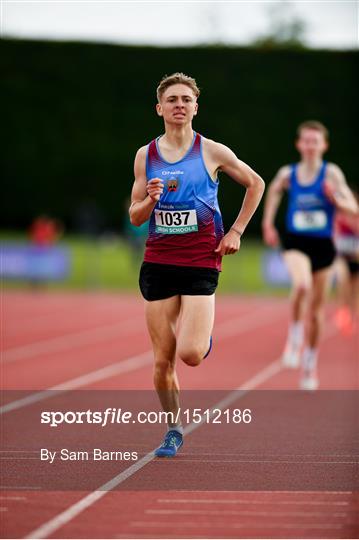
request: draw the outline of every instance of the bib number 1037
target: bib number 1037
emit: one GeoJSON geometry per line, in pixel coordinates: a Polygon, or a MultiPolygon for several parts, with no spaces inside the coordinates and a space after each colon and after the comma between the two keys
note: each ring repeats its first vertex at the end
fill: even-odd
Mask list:
{"type": "Polygon", "coordinates": [[[184,234],[198,231],[198,227],[196,210],[187,203],[178,203],[169,205],[163,204],[155,209],[155,216],[156,232],[163,234],[184,234]]]}
{"type": "Polygon", "coordinates": [[[158,211],[157,215],[158,217],[158,221],[160,221],[161,225],[172,226],[180,226],[187,225],[190,214],[190,211],[176,212],[172,212],[158,211]]]}

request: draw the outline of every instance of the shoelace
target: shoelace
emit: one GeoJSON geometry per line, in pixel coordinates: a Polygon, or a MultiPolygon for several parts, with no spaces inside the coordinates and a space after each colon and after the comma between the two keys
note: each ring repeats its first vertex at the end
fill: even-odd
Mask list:
{"type": "Polygon", "coordinates": [[[167,446],[176,446],[178,441],[177,442],[177,437],[174,435],[170,435],[169,433],[166,437],[165,444],[167,446]]]}

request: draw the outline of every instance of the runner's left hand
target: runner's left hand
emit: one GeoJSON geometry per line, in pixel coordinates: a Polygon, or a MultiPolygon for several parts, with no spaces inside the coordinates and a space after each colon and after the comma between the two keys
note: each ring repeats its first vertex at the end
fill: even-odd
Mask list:
{"type": "Polygon", "coordinates": [[[222,256],[227,255],[234,254],[240,250],[241,239],[238,233],[231,229],[222,239],[219,244],[215,250],[215,252],[222,256]]]}

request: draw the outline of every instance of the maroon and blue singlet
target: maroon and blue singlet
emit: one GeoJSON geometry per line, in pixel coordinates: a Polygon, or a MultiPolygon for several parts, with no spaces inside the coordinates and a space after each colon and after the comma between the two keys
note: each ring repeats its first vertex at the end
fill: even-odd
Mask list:
{"type": "Polygon", "coordinates": [[[167,162],[161,155],[157,138],[148,145],[146,161],[146,171],[147,181],[159,177],[164,183],[164,190],[150,217],[149,231],[144,258],[145,262],[183,266],[221,269],[221,256],[214,252],[223,236],[223,225],[217,197],[218,187],[218,181],[212,180],[207,170],[203,159],[201,134],[195,133],[191,147],[182,159],[173,163],[167,162]]]}

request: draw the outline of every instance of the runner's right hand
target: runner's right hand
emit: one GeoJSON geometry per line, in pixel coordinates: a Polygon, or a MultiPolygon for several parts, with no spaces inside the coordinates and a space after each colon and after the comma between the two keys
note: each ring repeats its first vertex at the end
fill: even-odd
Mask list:
{"type": "Polygon", "coordinates": [[[159,201],[160,198],[163,192],[164,186],[161,179],[159,178],[152,178],[147,184],[147,192],[151,199],[155,202],[159,201]]]}
{"type": "Polygon", "coordinates": [[[279,235],[277,230],[273,225],[269,224],[263,224],[262,227],[263,237],[265,244],[269,246],[270,247],[278,247],[279,243],[279,235]]]}

